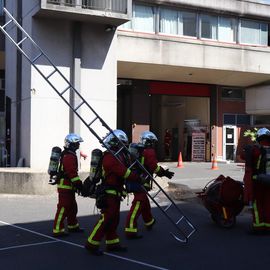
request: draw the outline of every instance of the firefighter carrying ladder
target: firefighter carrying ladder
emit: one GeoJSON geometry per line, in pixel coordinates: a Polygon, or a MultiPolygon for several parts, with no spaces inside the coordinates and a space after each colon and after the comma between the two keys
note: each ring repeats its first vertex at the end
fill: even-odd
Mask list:
{"type": "MultiPolygon", "coordinates": [[[[26,57],[26,58],[44,79],[55,91],[62,100],[68,105],[70,109],[83,123],[92,134],[98,139],[99,143],[109,151],[120,161],[119,156],[123,153],[127,155],[131,155],[128,149],[115,135],[116,140],[118,140],[121,147],[116,153],[112,152],[103,142],[110,133],[113,133],[113,131],[80,94],[53,63],[25,30],[21,26],[5,7],[3,10],[6,15],[6,20],[4,24],[0,26],[0,29],[4,34],[16,47],[19,52],[26,57]],[[40,66],[36,63],[42,59],[43,62],[47,62],[51,69],[49,73],[42,71],[40,66]],[[14,27],[21,35],[21,40],[16,41],[8,31],[14,31],[14,27]],[[61,79],[63,83],[58,87],[53,84],[52,79],[56,74],[61,79]],[[94,128],[94,124],[105,128],[106,134],[102,136],[97,130],[101,130],[98,128],[94,128]],[[89,120],[85,118],[81,112],[82,107],[86,111],[86,115],[91,115],[91,119],[89,120]],[[22,46],[26,43],[30,43],[31,51],[29,52],[22,46]],[[77,99],[76,105],[70,102],[70,96],[73,96],[76,101],[77,99]]],[[[147,193],[149,197],[162,212],[171,223],[173,228],[170,233],[178,242],[187,243],[191,235],[196,231],[195,227],[158,183],[137,159],[128,168],[141,168],[142,172],[155,184],[157,191],[154,195],[150,192],[147,193]],[[163,199],[163,203],[159,201],[161,197],[163,199]]]]}

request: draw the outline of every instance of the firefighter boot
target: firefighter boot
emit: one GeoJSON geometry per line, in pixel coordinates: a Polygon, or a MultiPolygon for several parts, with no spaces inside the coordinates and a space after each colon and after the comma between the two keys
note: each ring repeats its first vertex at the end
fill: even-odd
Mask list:
{"type": "Polygon", "coordinates": [[[96,247],[91,245],[87,242],[86,241],[85,248],[91,255],[100,256],[104,255],[103,254],[103,250],[102,252],[99,248],[100,247],[96,247]]]}

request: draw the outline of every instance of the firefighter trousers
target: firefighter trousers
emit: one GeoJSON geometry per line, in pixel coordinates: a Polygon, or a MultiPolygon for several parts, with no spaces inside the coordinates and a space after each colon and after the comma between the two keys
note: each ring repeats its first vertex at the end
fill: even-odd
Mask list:
{"type": "Polygon", "coordinates": [[[106,194],[106,205],[108,206],[101,210],[101,214],[99,219],[96,223],[92,231],[89,236],[87,241],[87,245],[93,248],[97,248],[100,246],[101,240],[105,237],[106,246],[120,245],[120,240],[117,233],[117,228],[119,223],[120,215],[120,202],[121,198],[117,195],[110,195],[106,194]]]}
{"type": "Polygon", "coordinates": [[[143,220],[145,224],[146,228],[152,226],[154,222],[154,219],[151,212],[151,208],[149,200],[146,192],[142,191],[143,192],[138,192],[134,193],[134,199],[133,199],[131,208],[126,219],[125,231],[126,235],[130,235],[135,234],[138,232],[137,223],[137,221],[140,215],[142,215],[143,220]]]}
{"type": "Polygon", "coordinates": [[[56,233],[61,233],[65,231],[65,226],[64,222],[66,218],[67,220],[68,229],[74,229],[80,226],[79,225],[77,218],[77,213],[78,209],[77,204],[75,197],[75,193],[74,191],[64,192],[59,191],[58,194],[58,200],[57,209],[54,221],[53,233],[58,234],[56,233]]]}
{"type": "Polygon", "coordinates": [[[254,191],[253,212],[253,229],[256,230],[270,230],[270,187],[262,184],[260,183],[254,183],[254,187],[253,185],[254,191]]]}

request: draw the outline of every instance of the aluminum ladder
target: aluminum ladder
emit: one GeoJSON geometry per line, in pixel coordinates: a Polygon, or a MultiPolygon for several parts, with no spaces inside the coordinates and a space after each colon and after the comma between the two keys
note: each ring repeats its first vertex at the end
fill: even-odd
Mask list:
{"type": "MultiPolygon", "coordinates": [[[[29,62],[55,91],[58,95],[69,107],[73,112],[83,123],[98,140],[100,144],[110,152],[121,162],[119,158],[121,154],[130,155],[129,149],[115,136],[121,146],[121,148],[115,153],[110,150],[103,142],[110,133],[113,133],[113,131],[88,103],[78,91],[73,86],[31,37],[22,27],[10,13],[6,8],[2,8],[6,16],[6,22],[0,26],[0,29],[4,34],[16,47],[22,55],[24,55],[29,62]],[[51,68],[50,72],[47,74],[36,64],[39,59],[46,61],[51,68]],[[64,83],[64,88],[59,89],[52,83],[52,77],[57,75],[62,81],[62,86],[64,83]],[[9,32],[9,30],[13,30],[16,26],[16,31],[21,31],[22,40],[16,41],[9,32]],[[94,127],[94,124],[102,127],[106,131],[104,135],[99,134],[94,127]],[[26,42],[30,42],[31,52],[26,52],[28,51],[22,47],[26,42]],[[86,115],[91,115],[91,120],[86,119],[81,112],[82,107],[87,112],[86,115]],[[71,104],[68,93],[73,95],[75,101],[77,100],[76,105],[71,104]],[[33,53],[34,57],[31,56],[33,53]]],[[[187,243],[189,238],[196,230],[195,226],[189,220],[170,197],[152,176],[136,158],[129,168],[131,169],[139,167],[144,174],[157,186],[158,190],[153,196],[151,192],[147,192],[149,197],[162,212],[172,225],[172,231],[170,232],[174,239],[183,243],[187,243]],[[159,197],[156,196],[161,194],[168,204],[164,206],[158,202],[159,197]]]]}

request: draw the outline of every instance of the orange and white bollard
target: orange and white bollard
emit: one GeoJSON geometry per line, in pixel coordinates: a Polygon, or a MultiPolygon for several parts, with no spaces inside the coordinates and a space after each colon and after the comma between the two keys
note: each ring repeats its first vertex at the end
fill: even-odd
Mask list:
{"type": "Polygon", "coordinates": [[[216,158],[216,154],[213,154],[212,165],[211,171],[212,170],[218,170],[217,162],[216,158]]]}

